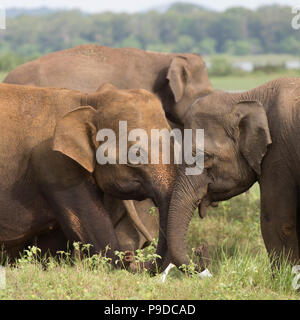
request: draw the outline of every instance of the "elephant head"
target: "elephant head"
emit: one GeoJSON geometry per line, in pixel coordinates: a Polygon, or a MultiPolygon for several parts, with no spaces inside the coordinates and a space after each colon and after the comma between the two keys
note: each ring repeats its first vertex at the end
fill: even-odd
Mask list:
{"type": "MultiPolygon", "coordinates": [[[[143,129],[142,133],[150,137],[152,129],[170,129],[160,101],[155,95],[143,89],[135,90],[120,90],[109,84],[105,84],[95,93],[86,96],[86,101],[97,108],[88,105],[76,109],[66,114],[58,123],[55,130],[53,145],[53,150],[58,151],[72,159],[92,175],[102,191],[114,197],[125,200],[127,199],[140,200],[151,198],[159,209],[160,225],[166,229],[169,202],[171,195],[171,188],[176,176],[174,164],[164,164],[160,163],[150,164],[151,149],[147,150],[141,142],[142,138],[136,130],[143,129]],[[121,132],[120,121],[125,125],[127,130],[121,132]],[[128,159],[130,154],[132,159],[128,159]]],[[[166,250],[164,243],[159,250],[166,250]]],[[[147,143],[150,149],[151,144],[147,143]]]]}
{"type": "MultiPolygon", "coordinates": [[[[200,215],[204,215],[206,207],[212,202],[226,200],[247,190],[257,179],[261,172],[261,164],[271,140],[266,112],[264,106],[255,98],[246,95],[215,92],[207,96],[197,99],[191,106],[184,117],[185,129],[204,129],[204,150],[201,150],[204,157],[204,165],[201,175],[186,175],[185,170],[188,165],[184,164],[179,168],[171,199],[168,222],[167,235],[169,251],[172,262],[178,266],[189,263],[186,251],[185,239],[188,226],[194,211],[198,207],[200,215]]],[[[197,146],[193,143],[193,151],[198,153],[197,146]]]]}

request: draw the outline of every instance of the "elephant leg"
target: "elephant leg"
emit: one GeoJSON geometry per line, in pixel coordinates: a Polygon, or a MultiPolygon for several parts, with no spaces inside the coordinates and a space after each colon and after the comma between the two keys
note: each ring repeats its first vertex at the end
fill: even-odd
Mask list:
{"type": "Polygon", "coordinates": [[[280,265],[280,259],[282,256],[287,258],[292,264],[299,262],[299,234],[297,234],[297,223],[299,223],[298,187],[288,173],[285,175],[281,172],[278,174],[274,171],[264,175],[260,182],[261,192],[261,230],[265,245],[269,255],[276,265],[280,265]]]}
{"type": "Polygon", "coordinates": [[[119,242],[116,236],[111,217],[109,212],[105,209],[102,198],[102,195],[92,176],[71,159],[58,152],[52,152],[52,140],[47,140],[32,150],[31,165],[32,175],[36,178],[37,187],[52,209],[56,220],[60,226],[64,234],[69,242],[80,242],[84,244],[91,244],[90,253],[103,253],[114,261],[116,258],[114,254],[115,250],[120,250],[119,242]]]}
{"type": "Polygon", "coordinates": [[[113,225],[111,220],[109,214],[104,207],[96,186],[89,181],[86,180],[79,185],[63,190],[44,190],[44,194],[50,204],[53,208],[57,219],[64,233],[69,241],[72,242],[77,241],[86,244],[92,244],[90,254],[104,252],[108,258],[115,260],[114,252],[120,249],[119,243],[115,233],[113,225]],[[108,245],[110,249],[107,251],[108,245]]]}
{"type": "Polygon", "coordinates": [[[41,251],[41,255],[42,257],[50,255],[51,256],[56,256],[56,255],[58,251],[62,251],[66,252],[70,249],[69,246],[68,240],[60,227],[61,226],[55,225],[49,231],[39,235],[34,238],[31,242],[32,243],[27,243],[27,245],[34,245],[38,247],[41,251]]]}

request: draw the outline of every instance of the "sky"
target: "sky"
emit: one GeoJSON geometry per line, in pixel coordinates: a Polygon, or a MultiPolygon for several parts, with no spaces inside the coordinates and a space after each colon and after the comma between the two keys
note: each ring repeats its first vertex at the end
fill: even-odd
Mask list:
{"type": "Polygon", "coordinates": [[[300,0],[249,0],[245,1],[239,0],[217,0],[213,1],[203,0],[0,0],[0,7],[9,8],[15,7],[16,8],[36,8],[44,6],[51,8],[60,8],[69,9],[76,8],[88,12],[96,12],[107,11],[107,10],[115,12],[135,12],[142,11],[154,8],[159,8],[174,2],[183,2],[199,4],[208,8],[220,11],[233,6],[241,6],[253,9],[259,6],[263,5],[278,4],[294,6],[300,6],[300,0]]]}

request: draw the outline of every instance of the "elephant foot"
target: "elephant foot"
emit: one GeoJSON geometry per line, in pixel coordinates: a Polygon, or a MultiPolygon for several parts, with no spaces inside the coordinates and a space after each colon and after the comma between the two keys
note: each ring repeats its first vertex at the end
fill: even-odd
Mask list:
{"type": "Polygon", "coordinates": [[[145,263],[140,262],[136,262],[134,258],[134,252],[130,251],[125,251],[125,255],[124,257],[123,264],[126,269],[127,270],[132,273],[140,273],[146,271],[148,271],[150,267],[150,262],[143,262],[145,263]]]}
{"type": "Polygon", "coordinates": [[[131,251],[125,251],[124,262],[125,260],[125,262],[130,264],[130,263],[134,262],[134,253],[131,251]]]}
{"type": "Polygon", "coordinates": [[[208,251],[208,247],[207,244],[203,243],[198,247],[194,249],[194,251],[197,261],[198,259],[198,264],[201,271],[202,271],[207,268],[210,264],[210,259],[211,261],[210,255],[208,251]]]}

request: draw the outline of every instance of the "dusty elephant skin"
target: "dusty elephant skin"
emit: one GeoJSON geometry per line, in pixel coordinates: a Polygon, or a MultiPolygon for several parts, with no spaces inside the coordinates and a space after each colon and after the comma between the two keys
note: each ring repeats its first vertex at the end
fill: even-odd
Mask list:
{"type": "MultiPolygon", "coordinates": [[[[148,234],[147,238],[141,233],[140,228],[135,225],[136,221],[132,222],[126,209],[124,206],[122,201],[105,193],[101,197],[105,209],[109,214],[122,252],[129,251],[133,253],[138,249],[141,249],[149,245],[153,239],[157,236],[159,228],[159,213],[157,207],[153,212],[153,201],[149,199],[141,201],[123,200],[133,203],[138,216],[138,220],[143,224],[148,234]]],[[[49,254],[53,256],[57,255],[57,251],[68,251],[72,250],[72,245],[66,237],[58,224],[54,222],[54,224],[41,233],[26,241],[23,245],[15,249],[17,250],[15,255],[18,255],[18,251],[22,251],[25,247],[34,245],[41,249],[41,255],[49,254]]]]}
{"type": "Polygon", "coordinates": [[[300,115],[300,78],[283,78],[271,82],[247,92],[236,94],[232,94],[221,92],[215,92],[208,96],[197,99],[189,109],[184,119],[185,128],[199,128],[204,129],[205,144],[204,155],[205,162],[203,174],[196,176],[185,176],[184,164],[180,169],[174,187],[170,205],[167,234],[169,248],[172,262],[178,266],[189,263],[185,245],[186,233],[193,211],[198,207],[201,212],[213,201],[219,201],[226,200],[247,190],[254,182],[258,181],[261,189],[261,229],[266,248],[276,266],[279,262],[282,254],[288,257],[291,263],[299,262],[300,228],[299,193],[300,177],[299,173],[300,153],[300,131],[299,127],[300,115]]]}
{"type": "Polygon", "coordinates": [[[49,87],[64,88],[86,92],[95,92],[100,85],[108,82],[122,89],[145,89],[156,94],[160,99],[168,119],[182,125],[182,118],[187,108],[198,96],[206,94],[212,90],[203,59],[198,54],[174,54],[150,52],[134,48],[113,48],[92,44],[88,44],[49,54],[31,62],[26,63],[16,68],[5,78],[4,83],[31,85],[42,87],[49,87]]]}
{"type": "MultiPolygon", "coordinates": [[[[42,87],[51,87],[64,88],[86,92],[94,92],[102,83],[109,82],[122,89],[130,89],[143,88],[155,93],[160,99],[168,119],[176,123],[175,126],[182,126],[182,118],[187,108],[197,97],[211,92],[212,88],[208,78],[205,63],[199,55],[193,54],[178,54],[158,53],[132,48],[122,48],[118,49],[92,44],[88,44],[65,50],[52,53],[36,60],[17,67],[5,78],[4,83],[31,85],[42,87]]],[[[122,218],[116,227],[118,235],[122,238],[120,242],[124,250],[134,250],[145,246],[149,241],[145,237],[126,216],[120,200],[110,198],[111,202],[105,202],[109,211],[113,206],[116,211],[113,215],[118,217],[122,214],[122,218]]],[[[154,218],[150,219],[146,209],[149,205],[149,200],[144,203],[134,202],[135,207],[142,222],[152,236],[157,234],[158,227],[154,218]]],[[[42,240],[37,242],[38,246],[47,247],[46,235],[42,240]]],[[[53,240],[49,239],[49,248],[54,244],[53,240]]],[[[50,232],[47,237],[52,237],[50,232]]],[[[51,250],[55,252],[55,247],[51,250]]]]}
{"type": "Polygon", "coordinates": [[[112,248],[108,253],[114,261],[113,252],[120,249],[112,219],[103,204],[103,192],[121,199],[140,199],[151,198],[160,210],[160,224],[166,228],[169,201],[171,194],[171,189],[176,173],[172,165],[100,165],[96,162],[95,154],[100,142],[96,142],[96,134],[102,127],[114,130],[118,138],[118,124],[120,119],[125,120],[130,128],[142,128],[149,133],[152,128],[160,129],[169,127],[159,100],[152,94],[144,90],[120,90],[110,85],[105,85],[97,92],[91,95],[65,89],[45,88],[0,84],[1,131],[0,158],[1,181],[0,186],[0,243],[8,250],[14,252],[15,248],[21,245],[34,236],[44,233],[58,224],[67,240],[93,244],[91,253],[103,251],[108,244],[112,248]]]}

